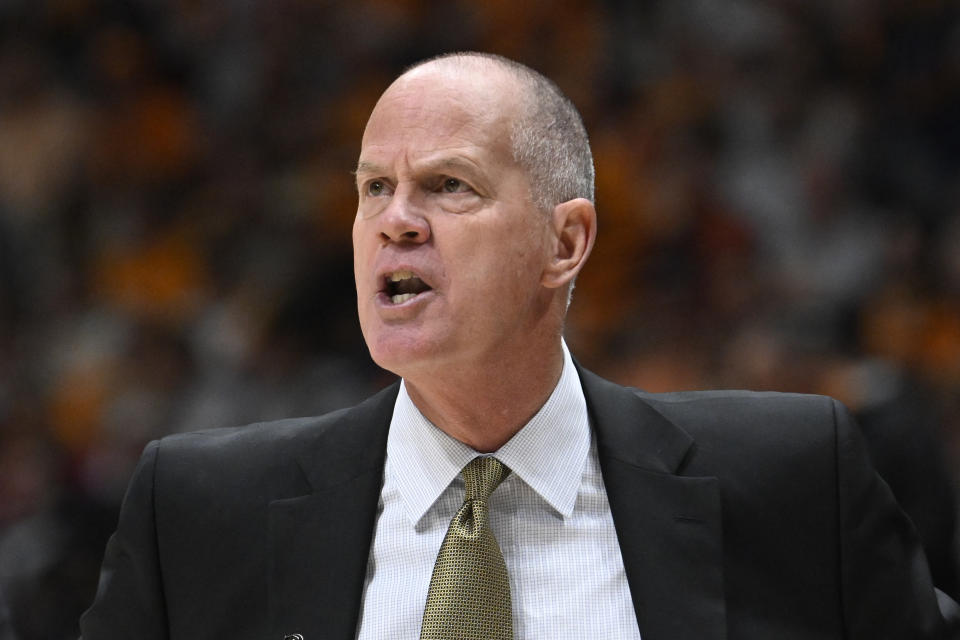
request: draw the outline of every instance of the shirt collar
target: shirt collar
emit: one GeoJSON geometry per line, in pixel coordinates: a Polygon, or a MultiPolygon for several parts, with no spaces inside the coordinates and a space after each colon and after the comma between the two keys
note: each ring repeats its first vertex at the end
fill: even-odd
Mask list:
{"type": "MultiPolygon", "coordinates": [[[[590,445],[590,434],[585,397],[566,344],[562,343],[564,362],[560,380],[547,401],[528,423],[493,455],[505,465],[564,517],[569,517],[573,511],[590,445]]],[[[437,428],[420,412],[401,383],[387,440],[387,473],[392,474],[411,523],[416,524],[467,464],[481,454],[437,428]]]]}

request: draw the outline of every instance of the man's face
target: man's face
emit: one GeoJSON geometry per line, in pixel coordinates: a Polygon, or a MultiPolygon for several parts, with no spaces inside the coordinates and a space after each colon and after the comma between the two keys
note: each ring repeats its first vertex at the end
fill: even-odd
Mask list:
{"type": "Polygon", "coordinates": [[[540,283],[550,246],[549,217],[532,205],[527,176],[511,157],[509,125],[516,112],[516,85],[498,72],[466,71],[427,65],[403,77],[387,90],[373,111],[364,134],[357,173],[359,204],[353,231],[356,286],[361,327],[372,357],[381,366],[405,377],[415,372],[441,374],[451,366],[475,364],[522,347],[546,312],[551,295],[540,283]]]}

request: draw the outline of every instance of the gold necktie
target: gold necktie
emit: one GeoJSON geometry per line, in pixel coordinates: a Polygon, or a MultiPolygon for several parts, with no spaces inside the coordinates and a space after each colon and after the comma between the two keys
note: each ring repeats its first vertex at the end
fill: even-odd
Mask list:
{"type": "Polygon", "coordinates": [[[420,640],[513,640],[513,631],[509,581],[505,563],[498,544],[489,526],[487,501],[490,495],[509,473],[509,469],[493,457],[477,457],[462,470],[467,492],[464,503],[452,520],[437,557],[430,584],[422,622],[420,640]]]}

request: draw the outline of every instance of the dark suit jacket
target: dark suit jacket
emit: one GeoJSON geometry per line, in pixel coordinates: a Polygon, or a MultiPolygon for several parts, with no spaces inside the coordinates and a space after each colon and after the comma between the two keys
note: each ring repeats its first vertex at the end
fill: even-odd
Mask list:
{"type": "MultiPolygon", "coordinates": [[[[649,640],[921,639],[943,637],[943,620],[915,532],[868,461],[860,436],[842,406],[826,397],[738,392],[706,392],[654,395],[623,388],[580,369],[600,460],[642,638],[649,640]]],[[[97,599],[80,623],[86,640],[123,638],[282,639],[285,634],[301,633],[305,639],[354,639],[382,481],[387,433],[397,390],[396,384],[357,406],[320,417],[171,436],[148,446],[130,484],[117,531],[107,547],[97,599]]]]}

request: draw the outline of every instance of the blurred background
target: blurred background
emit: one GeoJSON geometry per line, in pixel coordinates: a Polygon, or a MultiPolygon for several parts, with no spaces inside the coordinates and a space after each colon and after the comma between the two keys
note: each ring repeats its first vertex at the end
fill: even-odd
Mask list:
{"type": "Polygon", "coordinates": [[[581,109],[595,149],[601,230],[594,256],[578,282],[567,340],[583,364],[610,378],[653,391],[735,386],[837,395],[857,413],[881,471],[924,537],[937,585],[957,596],[956,485],[960,471],[960,14],[956,2],[929,0],[611,0],[600,2],[421,0],[0,0],[0,638],[75,638],[77,617],[93,598],[102,553],[132,468],[146,442],[168,433],[323,412],[353,403],[392,380],[370,362],[356,322],[349,232],[356,203],[352,176],[365,120],[382,89],[409,63],[443,51],[477,48],[513,57],[551,76],[581,109]]]}

